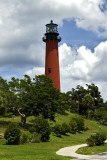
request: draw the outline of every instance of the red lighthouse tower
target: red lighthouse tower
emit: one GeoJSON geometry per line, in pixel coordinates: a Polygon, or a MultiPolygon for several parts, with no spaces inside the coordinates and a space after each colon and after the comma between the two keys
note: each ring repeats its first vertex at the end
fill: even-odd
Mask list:
{"type": "Polygon", "coordinates": [[[53,80],[54,86],[54,87],[60,91],[60,79],[59,64],[59,59],[58,46],[58,42],[62,41],[61,40],[61,36],[60,38],[59,34],[57,30],[57,26],[59,25],[53,23],[52,19],[50,24],[46,24],[46,32],[44,38],[43,36],[43,41],[46,42],[46,48],[45,63],[45,75],[49,77],[53,80]]]}

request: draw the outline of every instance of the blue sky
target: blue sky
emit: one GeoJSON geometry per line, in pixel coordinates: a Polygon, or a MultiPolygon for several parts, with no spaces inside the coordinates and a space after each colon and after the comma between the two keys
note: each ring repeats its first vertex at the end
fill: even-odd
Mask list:
{"type": "Polygon", "coordinates": [[[5,79],[10,80],[12,76],[22,78],[24,74],[28,74],[32,77],[36,76],[34,75],[44,74],[45,60],[45,44],[42,40],[46,29],[44,24],[50,23],[51,18],[58,25],[58,29],[62,40],[59,44],[60,75],[61,83],[61,91],[65,92],[70,90],[78,85],[85,86],[86,83],[95,83],[99,88],[104,99],[107,100],[107,61],[107,0],[80,0],[76,1],[72,0],[28,0],[0,0],[0,65],[0,75],[5,79]]]}
{"type": "Polygon", "coordinates": [[[83,28],[78,28],[76,25],[75,20],[70,20],[72,21],[66,20],[63,21],[63,26],[61,27],[59,27],[59,32],[62,38],[62,40],[60,44],[60,45],[64,43],[67,43],[69,46],[74,47],[81,47],[79,46],[84,45],[89,48],[93,51],[93,50],[100,42],[105,41],[106,41],[107,38],[102,37],[98,37],[98,36],[95,32],[82,29],[83,28]]]}

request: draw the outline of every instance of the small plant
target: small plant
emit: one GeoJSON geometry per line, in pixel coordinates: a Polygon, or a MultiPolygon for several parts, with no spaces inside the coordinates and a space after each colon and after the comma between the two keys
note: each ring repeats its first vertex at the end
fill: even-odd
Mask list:
{"type": "Polygon", "coordinates": [[[35,121],[32,128],[32,132],[35,132],[41,136],[41,141],[45,142],[49,140],[51,132],[51,129],[49,124],[47,120],[42,117],[38,117],[35,121]]]}
{"type": "Polygon", "coordinates": [[[15,144],[13,145],[19,144],[20,140],[21,131],[20,130],[18,125],[14,123],[10,123],[8,127],[5,132],[4,137],[6,140],[6,144],[12,145],[15,144]]]}

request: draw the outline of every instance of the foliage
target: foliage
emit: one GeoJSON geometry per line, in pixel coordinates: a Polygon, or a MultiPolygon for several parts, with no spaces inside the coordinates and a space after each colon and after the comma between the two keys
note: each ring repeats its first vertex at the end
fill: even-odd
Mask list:
{"type": "Polygon", "coordinates": [[[82,98],[82,105],[84,108],[84,112],[87,117],[89,116],[90,112],[89,111],[94,109],[94,99],[91,95],[87,94],[82,98]]]}
{"type": "Polygon", "coordinates": [[[75,119],[76,118],[72,118],[69,123],[70,127],[70,132],[74,134],[79,130],[76,128],[78,128],[77,123],[75,119]]]}
{"type": "Polygon", "coordinates": [[[106,140],[106,133],[102,132],[100,132],[96,134],[95,139],[95,145],[100,146],[100,145],[104,145],[104,141],[106,140]]]}
{"type": "MultiPolygon", "coordinates": [[[[102,97],[101,96],[101,92],[100,94],[99,89],[95,84],[91,83],[93,84],[86,84],[86,87],[85,88],[79,85],[77,85],[76,89],[72,88],[70,95],[75,106],[75,102],[78,101],[78,112],[79,114],[83,114],[87,116],[88,117],[92,118],[96,116],[94,115],[95,111],[103,101],[102,97]]],[[[72,112],[72,107],[71,110],[72,112]]]]}
{"type": "Polygon", "coordinates": [[[84,119],[80,117],[74,117],[70,120],[69,124],[71,129],[71,133],[76,133],[77,132],[84,131],[84,127],[85,129],[84,124],[84,119]]]}
{"type": "Polygon", "coordinates": [[[54,88],[53,85],[53,81],[48,77],[44,75],[36,76],[35,77],[32,82],[31,78],[27,75],[26,76],[25,74],[24,79],[15,79],[14,76],[10,82],[9,81],[9,85],[11,92],[15,95],[13,96],[17,98],[15,99],[14,100],[14,105],[19,114],[20,114],[21,118],[23,124],[26,124],[26,118],[29,116],[33,116],[31,115],[37,116],[41,115],[45,118],[49,118],[52,120],[54,120],[54,116],[57,111],[58,101],[59,95],[59,91],[54,88]]]}
{"type": "Polygon", "coordinates": [[[0,115],[4,116],[6,114],[7,110],[7,98],[5,92],[2,90],[0,90],[0,115]]]}
{"type": "MultiPolygon", "coordinates": [[[[76,103],[76,101],[73,100],[71,101],[70,111],[71,113],[78,113],[78,106],[79,104],[76,103]]],[[[78,102],[78,101],[77,101],[78,102]]]]}
{"type": "Polygon", "coordinates": [[[14,123],[10,123],[8,127],[5,132],[4,137],[6,140],[6,144],[7,144],[11,145],[16,144],[14,145],[19,144],[21,132],[18,126],[19,125],[17,125],[14,123]]]}
{"type": "Polygon", "coordinates": [[[77,130],[78,132],[83,131],[84,131],[85,126],[84,119],[81,117],[74,117],[76,118],[72,118],[76,121],[77,125],[77,130]]]}
{"type": "Polygon", "coordinates": [[[107,102],[103,103],[102,102],[99,106],[99,108],[95,110],[95,117],[99,122],[100,120],[100,124],[107,125],[107,102]]]}
{"type": "Polygon", "coordinates": [[[62,124],[55,124],[54,128],[53,126],[53,130],[54,134],[58,137],[61,137],[61,135],[66,135],[66,133],[70,132],[70,127],[67,123],[63,122],[62,124]]]}
{"type": "Polygon", "coordinates": [[[30,138],[31,139],[29,135],[26,133],[22,133],[20,139],[20,143],[23,144],[30,142],[30,138]]]}
{"type": "Polygon", "coordinates": [[[45,142],[49,140],[50,139],[51,129],[49,124],[47,120],[42,117],[38,117],[38,119],[37,117],[33,125],[32,132],[35,132],[41,136],[41,141],[45,142]]]}
{"type": "Polygon", "coordinates": [[[63,122],[61,126],[61,133],[62,135],[66,135],[66,133],[70,132],[70,127],[67,123],[63,122]]]}
{"type": "Polygon", "coordinates": [[[54,128],[53,126],[53,130],[54,134],[58,137],[61,137],[62,133],[62,126],[59,124],[55,124],[54,128]]]}
{"type": "Polygon", "coordinates": [[[97,145],[96,146],[104,145],[104,143],[106,139],[106,133],[102,132],[98,132],[98,133],[95,134],[97,135],[91,135],[90,138],[89,138],[86,140],[88,145],[91,146],[97,145]]]}
{"type": "Polygon", "coordinates": [[[31,140],[31,143],[40,143],[41,141],[41,135],[37,134],[39,133],[34,132],[31,140]]]}
{"type": "Polygon", "coordinates": [[[65,93],[60,93],[60,95],[58,101],[58,105],[57,112],[61,114],[65,114],[65,111],[70,109],[71,103],[71,98],[69,94],[69,92],[65,93]]]}
{"type": "Polygon", "coordinates": [[[91,135],[86,141],[89,147],[90,146],[91,147],[95,145],[95,136],[93,135],[91,135]]]}

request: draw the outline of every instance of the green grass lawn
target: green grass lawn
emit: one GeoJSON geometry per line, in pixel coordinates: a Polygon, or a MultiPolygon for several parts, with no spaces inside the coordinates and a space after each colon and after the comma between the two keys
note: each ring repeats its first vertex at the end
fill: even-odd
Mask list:
{"type": "MultiPolygon", "coordinates": [[[[74,145],[86,143],[86,139],[92,134],[96,133],[97,131],[102,130],[107,132],[107,126],[101,126],[101,128],[99,128],[99,123],[95,121],[85,120],[85,126],[89,127],[89,130],[85,132],[73,134],[69,134],[66,136],[62,136],[62,138],[59,138],[51,134],[49,142],[42,143],[38,143],[19,145],[5,145],[5,141],[4,139],[0,139],[0,160],[40,160],[68,160],[74,157],[67,157],[56,155],[56,151],[57,151],[61,148],[74,145]]],[[[9,122],[13,122],[18,123],[20,122],[20,117],[8,118],[2,118],[1,116],[0,121],[0,133],[2,133],[3,134],[9,122]]],[[[70,114],[72,113],[67,112],[67,115],[62,115],[56,114],[56,123],[68,122],[70,118],[76,116],[75,114],[70,114]]],[[[31,122],[34,118],[35,117],[30,117],[27,119],[27,123],[31,123],[31,122]]],[[[51,122],[49,123],[53,123],[53,127],[55,122],[51,122]]],[[[26,132],[26,130],[22,130],[25,132],[26,132]]]]}

